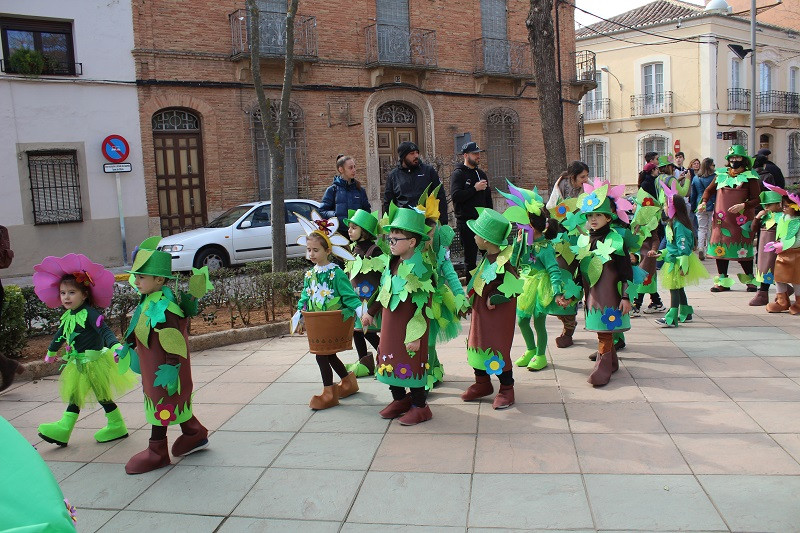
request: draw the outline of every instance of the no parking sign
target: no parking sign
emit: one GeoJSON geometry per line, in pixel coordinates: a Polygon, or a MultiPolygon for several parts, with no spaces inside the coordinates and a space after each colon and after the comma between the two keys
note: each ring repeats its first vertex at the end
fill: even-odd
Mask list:
{"type": "Polygon", "coordinates": [[[122,136],[114,134],[105,138],[102,143],[102,154],[110,163],[120,163],[127,159],[129,152],[129,144],[122,136]]]}

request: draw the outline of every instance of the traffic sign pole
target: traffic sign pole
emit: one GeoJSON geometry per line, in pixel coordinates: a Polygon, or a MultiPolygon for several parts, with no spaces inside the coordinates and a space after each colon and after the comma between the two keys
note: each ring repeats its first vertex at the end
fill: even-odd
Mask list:
{"type": "Polygon", "coordinates": [[[115,173],[116,184],[119,216],[121,234],[122,250],[123,266],[128,266],[128,260],[125,225],[123,207],[123,201],[121,181],[119,173],[115,173]]]}
{"type": "MultiPolygon", "coordinates": [[[[130,164],[123,164],[130,152],[130,148],[126,139],[120,135],[113,134],[106,137],[101,144],[101,154],[113,165],[109,170],[115,173],[121,236],[123,265],[127,267],[128,261],[127,248],[123,204],[122,187],[121,185],[120,172],[130,171],[130,164]]],[[[104,171],[108,168],[104,164],[104,171]]]]}

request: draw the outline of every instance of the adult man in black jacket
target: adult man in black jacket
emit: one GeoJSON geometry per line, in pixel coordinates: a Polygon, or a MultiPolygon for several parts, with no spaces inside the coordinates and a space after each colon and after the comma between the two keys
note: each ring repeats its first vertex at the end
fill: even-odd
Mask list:
{"type": "Polygon", "coordinates": [[[481,150],[475,142],[468,142],[462,147],[463,163],[456,166],[451,176],[451,195],[457,222],[457,226],[464,252],[464,259],[467,272],[467,283],[470,279],[470,273],[476,266],[478,249],[474,239],[474,234],[467,225],[467,221],[477,219],[478,215],[477,207],[492,208],[492,195],[485,172],[478,168],[481,150]]]}
{"type": "MultiPolygon", "coordinates": [[[[763,173],[767,173],[771,174],[773,179],[769,183],[785,189],[785,178],[780,168],[768,158],[771,154],[771,150],[764,148],[759,150],[756,157],[753,166],[760,176],[763,173]]],[[[762,189],[766,189],[763,186],[762,189]]]]}
{"type": "MultiPolygon", "coordinates": [[[[392,201],[399,207],[407,207],[412,208],[417,206],[419,199],[426,187],[430,186],[430,192],[441,183],[437,171],[431,166],[421,162],[419,156],[419,149],[414,142],[403,142],[398,147],[399,163],[387,177],[384,194],[383,206],[383,213],[388,212],[389,206],[392,201]]],[[[440,189],[437,197],[440,201],[440,224],[448,225],[447,201],[445,191],[440,189]]]]}

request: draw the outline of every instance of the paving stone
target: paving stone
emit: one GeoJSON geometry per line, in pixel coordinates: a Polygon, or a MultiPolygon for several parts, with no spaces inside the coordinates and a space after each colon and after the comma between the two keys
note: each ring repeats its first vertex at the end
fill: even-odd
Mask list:
{"type": "Polygon", "coordinates": [[[714,503],[733,531],[795,531],[800,521],[800,478],[783,476],[756,476],[734,475],[725,476],[703,475],[698,478],[714,503]]]}
{"type": "Polygon", "coordinates": [[[144,531],[151,531],[161,533],[185,533],[189,531],[206,532],[215,531],[217,527],[223,520],[223,516],[213,516],[194,514],[178,514],[173,512],[167,514],[147,512],[129,511],[125,510],[118,513],[105,524],[98,532],[103,533],[140,533],[144,531]]]}
{"type": "Polygon", "coordinates": [[[673,439],[695,474],[727,474],[800,475],[800,465],[769,436],[762,433],[734,435],[726,434],[704,435],[694,435],[672,434],[673,439]]]}
{"type": "Polygon", "coordinates": [[[390,433],[385,436],[370,467],[370,471],[399,471],[457,473],[471,473],[473,470],[476,436],[466,434],[410,434],[390,433]],[[419,452],[424,449],[424,453],[419,452]]]}
{"type": "Polygon", "coordinates": [[[571,403],[566,405],[566,410],[571,430],[575,433],[651,433],[663,433],[665,430],[650,404],[642,403],[618,404],[597,404],[571,403]]]}
{"type": "Polygon", "coordinates": [[[271,533],[275,532],[288,533],[335,533],[339,531],[341,524],[338,522],[329,522],[305,520],[286,520],[231,517],[226,519],[222,526],[217,531],[217,533],[271,533]]]}
{"type": "Polygon", "coordinates": [[[184,457],[181,462],[187,465],[222,466],[242,466],[267,467],[286,445],[293,436],[294,432],[265,432],[221,431],[217,431],[212,434],[209,447],[201,452],[194,453],[184,457]]]}
{"type": "Polygon", "coordinates": [[[314,412],[306,406],[290,405],[257,405],[251,404],[243,407],[240,411],[221,426],[220,430],[231,431],[298,431],[314,412]]]}
{"type": "Polygon", "coordinates": [[[60,483],[62,490],[68,497],[71,503],[79,509],[85,508],[102,509],[124,509],[145,490],[167,473],[169,469],[162,469],[134,476],[128,475],[120,465],[105,463],[89,463],[60,483]]]}
{"type": "Polygon", "coordinates": [[[353,433],[303,433],[297,434],[294,438],[283,450],[274,462],[275,467],[286,468],[339,469],[365,470],[368,468],[383,437],[383,434],[353,433]]]}

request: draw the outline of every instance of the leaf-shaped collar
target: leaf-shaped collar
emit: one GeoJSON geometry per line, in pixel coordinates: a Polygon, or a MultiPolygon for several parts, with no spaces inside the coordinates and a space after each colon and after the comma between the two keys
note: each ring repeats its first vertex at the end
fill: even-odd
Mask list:
{"type": "Polygon", "coordinates": [[[62,329],[63,339],[71,346],[75,330],[78,325],[85,329],[88,313],[87,304],[84,304],[76,310],[68,310],[60,317],[60,325],[62,329]]]}
{"type": "Polygon", "coordinates": [[[744,184],[748,181],[754,179],[759,179],[757,174],[751,170],[742,172],[734,176],[730,175],[728,168],[718,168],[716,171],[715,181],[716,179],[717,188],[727,187],[734,188],[744,184]]]}

